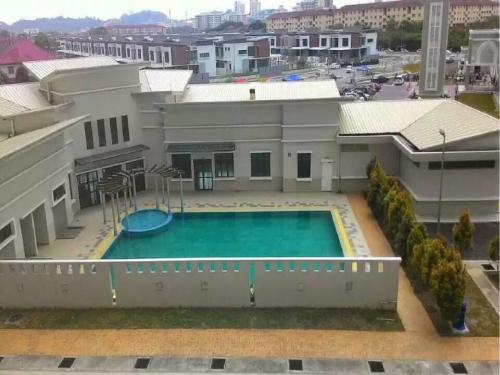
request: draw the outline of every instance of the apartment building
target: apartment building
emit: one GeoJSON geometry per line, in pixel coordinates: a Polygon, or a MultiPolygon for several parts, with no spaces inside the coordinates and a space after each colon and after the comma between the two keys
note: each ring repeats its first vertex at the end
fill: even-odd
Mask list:
{"type": "MultiPolygon", "coordinates": [[[[346,27],[361,25],[376,28],[384,28],[389,20],[393,20],[399,23],[405,20],[421,22],[424,16],[423,0],[400,0],[391,1],[349,5],[327,12],[323,10],[313,10],[275,14],[266,20],[267,31],[286,30],[290,32],[303,30],[313,27],[322,30],[332,29],[334,25],[342,25],[346,27]]],[[[490,0],[451,0],[449,19],[449,24],[468,24],[472,22],[481,21],[491,16],[498,14],[498,3],[490,0]]]]}
{"type": "Polygon", "coordinates": [[[165,26],[153,24],[141,24],[139,25],[119,25],[107,26],[106,28],[110,34],[123,35],[133,35],[154,34],[165,34],[168,32],[168,28],[165,26]]]}
{"type": "MultiPolygon", "coordinates": [[[[455,101],[440,99],[432,100],[353,103],[341,97],[333,80],[315,81],[233,84],[188,84],[192,72],[185,70],[144,70],[141,63],[120,64],[110,57],[91,57],[32,62],[24,65],[39,82],[0,86],[0,258],[36,257],[39,247],[65,236],[65,231],[78,210],[101,204],[97,183],[104,175],[118,171],[163,164],[171,165],[184,171],[184,189],[191,191],[224,191],[267,190],[291,192],[314,191],[360,191],[366,188],[366,165],[374,156],[412,194],[419,218],[429,220],[435,217],[438,198],[442,139],[438,129],[446,131],[442,220],[454,219],[461,210],[470,209],[475,220],[498,220],[499,178],[499,125],[496,119],[455,101]]],[[[137,190],[154,189],[154,182],[141,174],[135,176],[137,190]]],[[[179,190],[179,180],[172,179],[171,190],[179,190]]]]}

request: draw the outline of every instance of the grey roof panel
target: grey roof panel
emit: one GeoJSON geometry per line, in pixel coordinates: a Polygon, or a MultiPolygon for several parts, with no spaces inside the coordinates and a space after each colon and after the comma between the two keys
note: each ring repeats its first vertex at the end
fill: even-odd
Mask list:
{"type": "Polygon", "coordinates": [[[231,151],[235,151],[235,143],[231,142],[215,143],[209,142],[207,143],[189,143],[169,144],[167,148],[167,152],[171,153],[188,152],[212,152],[231,151]]]}

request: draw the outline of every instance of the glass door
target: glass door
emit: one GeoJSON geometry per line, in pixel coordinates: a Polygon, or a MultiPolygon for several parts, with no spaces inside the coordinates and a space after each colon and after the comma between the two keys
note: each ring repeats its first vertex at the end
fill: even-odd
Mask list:
{"type": "Polygon", "coordinates": [[[195,185],[195,190],[213,190],[213,184],[212,163],[212,159],[198,159],[194,161],[194,173],[195,177],[194,181],[195,185]]]}
{"type": "Polygon", "coordinates": [[[95,205],[100,204],[100,196],[97,190],[98,176],[97,171],[93,171],[77,175],[78,188],[80,205],[81,208],[89,207],[95,205]]]}

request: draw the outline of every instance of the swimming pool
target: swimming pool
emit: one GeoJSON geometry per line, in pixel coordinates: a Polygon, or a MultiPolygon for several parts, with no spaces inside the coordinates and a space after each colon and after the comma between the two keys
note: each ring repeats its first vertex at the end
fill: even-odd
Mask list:
{"type": "Polygon", "coordinates": [[[173,220],[164,230],[147,237],[136,238],[120,235],[112,244],[102,258],[107,259],[167,258],[248,257],[344,257],[341,246],[330,211],[296,211],[292,212],[226,212],[204,213],[177,213],[173,215],[173,220]]]}

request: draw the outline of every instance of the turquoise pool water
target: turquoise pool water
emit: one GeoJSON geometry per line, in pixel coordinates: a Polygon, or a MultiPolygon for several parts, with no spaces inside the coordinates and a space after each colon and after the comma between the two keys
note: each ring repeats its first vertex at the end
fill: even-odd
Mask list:
{"type": "Polygon", "coordinates": [[[194,213],[174,214],[173,220],[165,229],[150,236],[137,238],[120,235],[113,243],[104,255],[103,259],[168,258],[242,257],[342,257],[343,254],[330,211],[302,211],[300,212],[265,212],[233,213],[194,213]]]}

